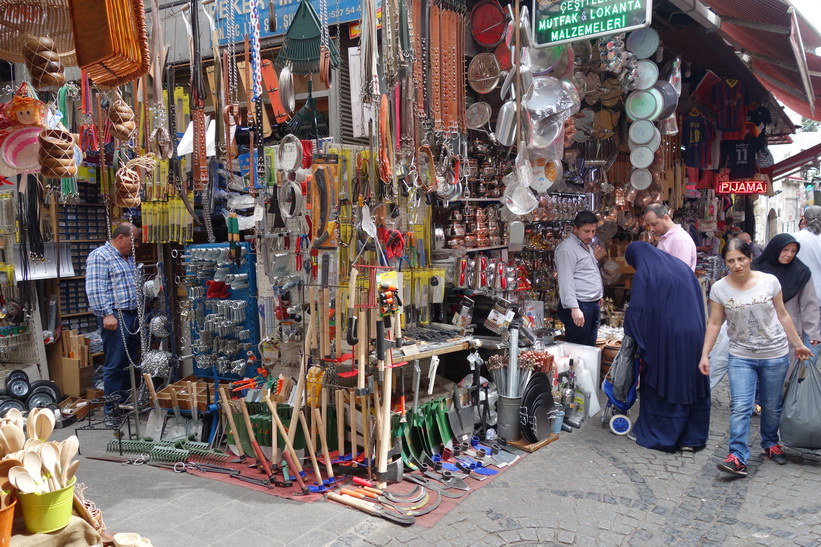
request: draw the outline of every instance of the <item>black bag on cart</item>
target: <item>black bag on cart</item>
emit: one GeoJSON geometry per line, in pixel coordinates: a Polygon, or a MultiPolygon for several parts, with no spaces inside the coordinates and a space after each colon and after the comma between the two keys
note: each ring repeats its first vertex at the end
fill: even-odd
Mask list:
{"type": "Polygon", "coordinates": [[[787,381],[787,390],[783,401],[780,422],[780,435],[782,443],[790,447],[808,449],[821,449],[821,375],[811,360],[802,360],[797,363],[787,381]]]}
{"type": "Polygon", "coordinates": [[[637,379],[635,376],[634,359],[638,352],[638,344],[631,336],[624,335],[621,346],[617,355],[612,364],[610,371],[610,375],[613,387],[612,391],[615,398],[619,401],[624,402],[628,401],[630,389],[635,385],[637,379]]]}

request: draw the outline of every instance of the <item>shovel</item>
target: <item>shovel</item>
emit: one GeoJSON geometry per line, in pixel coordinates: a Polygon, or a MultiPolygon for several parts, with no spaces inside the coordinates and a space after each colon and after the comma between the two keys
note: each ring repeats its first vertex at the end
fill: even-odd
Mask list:
{"type": "Polygon", "coordinates": [[[165,416],[166,412],[161,409],[159,402],[153,383],[152,379],[149,374],[143,374],[144,382],[149,392],[154,407],[149,414],[146,426],[146,436],[158,440],[162,437],[165,416]]]}
{"type": "Polygon", "coordinates": [[[448,418],[450,426],[455,438],[458,443],[469,440],[473,433],[473,415],[472,408],[462,406],[458,392],[458,387],[454,386],[452,398],[453,400],[453,407],[448,413],[448,418]]]}
{"type": "Polygon", "coordinates": [[[186,426],[187,422],[180,414],[179,404],[176,390],[172,387],[170,391],[174,413],[174,415],[170,418],[166,424],[165,433],[165,439],[174,440],[186,437],[186,426]]]}
{"type": "Polygon", "coordinates": [[[202,439],[204,425],[202,420],[200,419],[198,411],[198,402],[196,392],[196,383],[188,381],[188,388],[190,405],[192,418],[186,425],[186,434],[189,435],[195,435],[194,441],[198,441],[202,439]]]}

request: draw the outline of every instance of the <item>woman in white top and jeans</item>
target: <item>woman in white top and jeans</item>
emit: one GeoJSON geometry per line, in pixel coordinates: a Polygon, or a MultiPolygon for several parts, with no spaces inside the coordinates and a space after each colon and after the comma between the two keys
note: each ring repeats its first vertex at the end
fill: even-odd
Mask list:
{"type": "Polygon", "coordinates": [[[710,374],[709,353],[715,343],[723,320],[727,318],[730,344],[728,368],[731,394],[730,442],[728,457],[717,466],[719,470],[739,476],[746,476],[750,452],[748,443],[750,420],[755,401],[756,385],[759,384],[759,398],[761,406],[761,445],[766,455],[774,462],[782,465],[788,463],[778,442],[778,433],[783,385],[789,363],[789,343],[794,346],[796,359],[808,358],[813,354],[802,342],[784,305],[779,280],[773,275],[751,270],[752,259],[750,245],[737,238],[727,243],[722,252],[730,274],[714,284],[710,293],[710,312],[699,368],[704,375],[710,374]]]}

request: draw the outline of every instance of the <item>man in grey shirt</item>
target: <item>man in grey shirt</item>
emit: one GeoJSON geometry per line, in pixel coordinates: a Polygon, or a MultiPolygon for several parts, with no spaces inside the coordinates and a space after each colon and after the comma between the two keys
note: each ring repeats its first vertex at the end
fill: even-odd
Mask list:
{"type": "Polygon", "coordinates": [[[566,341],[595,347],[598,331],[601,300],[603,293],[603,285],[598,265],[591,244],[596,232],[598,217],[590,211],[581,211],[574,220],[572,233],[556,247],[555,260],[557,265],[560,301],[557,311],[560,320],[565,324],[566,341]]]}

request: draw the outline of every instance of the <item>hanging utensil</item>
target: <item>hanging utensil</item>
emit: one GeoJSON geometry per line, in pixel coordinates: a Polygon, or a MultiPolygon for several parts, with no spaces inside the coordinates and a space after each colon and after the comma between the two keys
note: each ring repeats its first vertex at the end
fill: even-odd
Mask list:
{"type": "Polygon", "coordinates": [[[201,440],[203,435],[204,425],[203,421],[200,419],[198,411],[198,404],[196,392],[196,384],[191,381],[187,382],[189,394],[189,399],[192,418],[186,425],[186,434],[189,436],[193,434],[195,436],[194,440],[197,441],[201,440]]]}
{"type": "Polygon", "coordinates": [[[180,411],[177,393],[172,385],[169,389],[173,407],[174,414],[167,421],[163,438],[171,440],[182,438],[186,436],[186,429],[187,421],[181,416],[180,411]]]}
{"type": "Polygon", "coordinates": [[[154,408],[150,411],[147,422],[145,435],[156,440],[161,440],[166,412],[160,406],[159,400],[156,393],[151,376],[147,374],[143,374],[144,382],[148,390],[154,408]]]}

